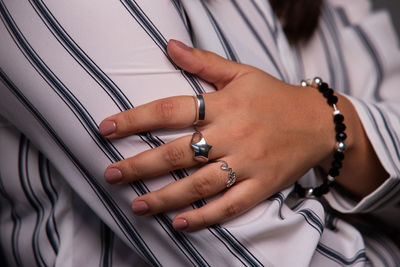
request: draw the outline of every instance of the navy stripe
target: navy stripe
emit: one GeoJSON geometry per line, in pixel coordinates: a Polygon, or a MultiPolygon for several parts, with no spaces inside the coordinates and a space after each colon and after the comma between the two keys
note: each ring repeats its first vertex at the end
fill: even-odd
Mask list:
{"type": "Polygon", "coordinates": [[[388,261],[387,261],[385,257],[382,256],[380,252],[377,251],[376,247],[370,245],[369,247],[368,245],[368,252],[370,253],[368,253],[371,257],[371,253],[372,254],[376,257],[381,261],[381,265],[379,266],[384,266],[386,267],[391,266],[388,261]]]}
{"type": "Polygon", "coordinates": [[[373,236],[373,241],[371,242],[377,243],[381,248],[381,250],[384,250],[387,255],[388,253],[390,258],[384,257],[383,258],[382,253],[379,253],[372,244],[368,247],[369,250],[373,250],[376,254],[381,260],[384,264],[383,266],[395,266],[400,263],[400,259],[397,256],[397,252],[393,251],[392,247],[387,245],[385,240],[376,235],[373,236]],[[390,263],[388,262],[390,259],[390,263]]]}
{"type": "Polygon", "coordinates": [[[21,257],[19,249],[19,238],[21,226],[21,219],[16,210],[16,206],[12,198],[10,197],[5,188],[2,181],[2,177],[0,175],[0,192],[9,203],[10,204],[11,214],[11,218],[13,222],[13,226],[11,238],[11,244],[13,257],[15,262],[16,266],[23,266],[22,264],[21,257]]]}
{"type": "MultiPolygon", "coordinates": [[[[161,217],[162,221],[166,223],[169,227],[172,232],[173,230],[171,226],[170,227],[170,222],[168,218],[163,218],[163,216],[159,216],[157,217],[161,217]]],[[[180,239],[183,237],[181,236],[185,237],[180,233],[177,233],[173,232],[173,235],[178,238],[180,239]]],[[[140,189],[138,190],[142,192],[140,193],[144,193],[146,192],[142,189],[140,189]]],[[[187,244],[183,244],[186,246],[187,246],[191,247],[193,245],[187,244]]],[[[194,253],[195,249],[194,251],[193,248],[191,248],[192,250],[189,252],[194,253]]],[[[182,243],[182,240],[180,240],[181,241],[182,243]]]]}
{"type": "Polygon", "coordinates": [[[384,129],[386,130],[385,132],[389,134],[391,142],[391,144],[395,151],[397,156],[397,160],[398,160],[400,164],[400,157],[399,148],[400,150],[399,142],[399,138],[396,132],[397,131],[392,130],[395,128],[391,125],[390,120],[387,119],[385,115],[382,111],[376,104],[372,104],[376,109],[376,110],[379,114],[384,124],[384,129]]]}
{"type": "Polygon", "coordinates": [[[284,202],[284,195],[280,192],[277,193],[273,195],[269,198],[270,201],[274,201],[274,200],[278,202],[279,204],[279,209],[278,214],[279,218],[283,220],[285,219],[282,214],[282,206],[284,202]]]}
{"type": "MultiPolygon", "coordinates": [[[[374,129],[378,130],[376,131],[379,135],[380,140],[385,144],[385,147],[389,147],[389,145],[386,141],[386,140],[383,136],[382,132],[380,131],[380,127],[379,127],[374,115],[373,114],[369,106],[365,103],[361,101],[358,103],[361,103],[364,108],[367,112],[369,116],[370,120],[374,125],[374,129]]],[[[400,170],[393,160],[393,158],[387,149],[383,150],[385,151],[387,156],[390,160],[394,169],[396,170],[396,174],[399,175],[400,175],[400,170]]]]}
{"type": "Polygon", "coordinates": [[[43,154],[39,152],[39,158],[38,162],[39,170],[39,174],[42,186],[43,189],[47,196],[50,201],[51,207],[47,218],[45,227],[48,240],[56,255],[58,254],[60,239],[55,219],[55,215],[54,215],[56,203],[58,199],[58,196],[55,190],[53,185],[51,184],[51,180],[49,174],[48,166],[48,162],[45,158],[43,154]]]}
{"type": "Polygon", "coordinates": [[[87,72],[105,91],[118,107],[121,111],[124,110],[129,109],[132,105],[126,96],[117,86],[90,58],[69,35],[61,26],[43,2],[44,1],[33,0],[29,1],[48,28],[53,34],[64,46],[70,55],[74,57],[78,63],[82,65],[87,72]]]}
{"type": "Polygon", "coordinates": [[[334,49],[330,49],[336,52],[337,56],[337,60],[340,61],[338,65],[334,64],[338,67],[335,73],[339,73],[342,75],[335,77],[338,79],[336,84],[341,83],[343,85],[339,88],[345,93],[348,94],[350,89],[348,73],[346,63],[345,65],[342,47],[340,44],[339,37],[340,35],[337,28],[331,9],[326,5],[325,12],[325,16],[322,17],[322,21],[324,21],[330,35],[334,49]]]}
{"type": "MultiPolygon", "coordinates": [[[[278,37],[278,32],[276,24],[274,25],[274,29],[272,29],[272,27],[268,21],[268,20],[265,15],[262,11],[258,5],[255,1],[256,0],[250,0],[251,3],[264,22],[268,29],[270,33],[273,38],[274,43],[277,45],[278,37]]],[[[274,14],[271,16],[275,18],[275,14],[274,14]]]]}
{"type": "Polygon", "coordinates": [[[46,120],[27,99],[5,74],[1,68],[0,71],[0,77],[6,86],[16,97],[21,103],[37,120],[49,134],[57,144],[67,155],[91,187],[93,191],[107,210],[113,219],[127,239],[133,246],[137,246],[139,251],[155,266],[159,266],[161,265],[141,237],[129,220],[103,187],[97,183],[95,179],[66,145],[65,144],[46,120]]]}
{"type": "Polygon", "coordinates": [[[317,251],[324,256],[340,264],[345,265],[351,265],[357,262],[361,261],[365,261],[369,260],[367,258],[364,250],[361,250],[355,254],[352,258],[346,258],[345,256],[338,252],[332,249],[325,245],[320,242],[317,246],[316,251],[317,251]]]}
{"type": "MultiPolygon", "coordinates": [[[[159,224],[164,224],[167,226],[162,228],[166,229],[166,228],[170,230],[169,236],[177,239],[181,243],[186,243],[184,244],[180,244],[184,248],[187,249],[190,254],[195,254],[198,262],[203,263],[202,256],[198,257],[198,253],[194,247],[190,244],[183,233],[175,233],[170,220],[164,213],[159,215],[155,216],[156,220],[159,224]]],[[[122,155],[114,148],[117,153],[115,153],[106,146],[110,144],[109,142],[105,143],[103,141],[102,143],[103,139],[99,134],[97,130],[97,126],[94,121],[86,130],[94,136],[94,141],[100,146],[102,150],[110,151],[109,156],[111,161],[118,161],[123,159],[122,155]],[[103,149],[104,145],[106,147],[103,149]]],[[[140,192],[140,194],[144,194],[149,192],[149,191],[142,182],[137,182],[130,185],[138,188],[134,192],[140,192]]],[[[145,137],[157,146],[161,145],[149,132],[145,133],[145,137]]],[[[76,98],[71,97],[65,101],[71,108],[76,106],[75,102],[76,98]]],[[[86,118],[88,117],[88,114],[81,114],[84,113],[80,110],[76,111],[83,119],[86,125],[90,120],[86,118]]],[[[57,85],[62,83],[60,81],[56,80],[53,83],[57,85]]],[[[59,88],[62,94],[67,88],[59,88]]],[[[57,21],[52,21],[52,24],[57,24],[57,21]]],[[[84,64],[86,66],[89,64],[85,61],[84,64]]],[[[132,105],[129,103],[125,103],[125,105],[132,105]]],[[[47,17],[53,18],[49,14],[47,17]]],[[[58,33],[63,33],[63,31],[59,31],[58,33]]],[[[100,75],[98,72],[94,75],[100,75]]],[[[48,9],[42,8],[43,11],[48,9]]],[[[174,241],[178,246],[179,243],[174,241]]],[[[189,256],[185,252],[184,255],[189,256]]],[[[112,90],[111,94],[115,93],[112,90]]],[[[58,27],[61,29],[63,28],[60,26],[58,27]]],[[[74,49],[73,52],[77,52],[74,49]]],[[[84,124],[82,125],[86,128],[84,124]]],[[[55,80],[56,78],[54,74],[55,80]]]]}
{"type": "Polygon", "coordinates": [[[171,0],[171,1],[173,4],[184,25],[191,38],[191,39],[193,43],[193,32],[190,24],[190,20],[188,18],[181,0],[171,0]]]}
{"type": "Polygon", "coordinates": [[[25,51],[27,57],[45,80],[55,91],[70,108],[73,113],[84,127],[91,137],[99,146],[109,159],[112,155],[117,153],[114,147],[108,150],[104,151],[102,144],[111,144],[111,142],[103,138],[98,131],[98,128],[94,120],[86,109],[68,89],[44,63],[25,39],[8,12],[4,7],[2,12],[6,23],[11,31],[10,33],[20,48],[25,51]],[[85,124],[89,126],[89,128],[85,127],[85,124]]]}
{"type": "Polygon", "coordinates": [[[279,76],[278,78],[284,81],[286,80],[281,71],[275,59],[272,55],[268,48],[265,44],[262,39],[253,26],[236,1],[237,0],[231,0],[231,2],[245,23],[253,35],[254,37],[262,48],[267,56],[268,57],[275,68],[279,76]]]}
{"type": "Polygon", "coordinates": [[[323,47],[327,66],[329,71],[329,80],[328,85],[329,83],[332,88],[336,88],[336,83],[335,85],[336,79],[336,75],[334,70],[333,57],[330,50],[327,42],[326,37],[324,33],[320,28],[318,31],[319,40],[320,38],[322,46],[323,47]]]}
{"type": "Polygon", "coordinates": [[[112,266],[112,257],[114,242],[114,234],[108,226],[102,222],[101,221],[101,225],[100,229],[101,233],[102,245],[100,260],[100,267],[105,266],[103,267],[108,267],[112,266]]]}
{"type": "Polygon", "coordinates": [[[214,229],[228,242],[235,251],[245,259],[250,266],[264,266],[237,238],[226,228],[216,225],[214,229]]]}
{"type": "Polygon", "coordinates": [[[337,8],[337,12],[342,21],[343,24],[352,28],[355,32],[366,49],[370,57],[375,68],[376,78],[374,89],[374,96],[377,101],[382,100],[381,96],[379,94],[379,88],[381,87],[383,79],[383,65],[381,62],[379,54],[377,50],[368,36],[365,32],[360,25],[351,24],[347,16],[346,11],[342,8],[337,8]]]}
{"type": "Polygon", "coordinates": [[[208,8],[204,1],[202,0],[201,3],[216,33],[225,52],[227,59],[237,62],[240,62],[236,52],[234,50],[231,44],[228,40],[226,36],[217,22],[212,13],[208,8]]]}
{"type": "Polygon", "coordinates": [[[318,231],[320,235],[322,234],[324,227],[324,225],[321,220],[312,210],[308,209],[303,209],[298,211],[297,212],[297,213],[303,216],[308,224],[318,231]]]}
{"type": "MultiPolygon", "coordinates": [[[[167,45],[167,42],[163,35],[161,34],[151,21],[141,9],[137,3],[133,0],[119,0],[138,23],[152,39],[170,61],[171,63],[176,69],[181,70],[175,64],[168,56],[166,49],[167,45]]],[[[199,81],[192,75],[182,70],[181,69],[182,76],[186,79],[193,89],[196,94],[200,94],[205,93],[205,91],[199,81]]]]}
{"type": "Polygon", "coordinates": [[[26,197],[28,201],[36,213],[36,220],[32,237],[32,245],[35,261],[37,266],[47,266],[41,254],[39,242],[40,228],[44,215],[44,209],[42,205],[35,194],[33,190],[30,182],[29,167],[29,161],[30,143],[25,136],[21,134],[18,158],[18,170],[21,186],[26,197]]]}
{"type": "MultiPolygon", "coordinates": [[[[165,39],[162,36],[148,18],[141,15],[141,10],[137,5],[135,1],[121,1],[127,9],[138,22],[145,30],[156,43],[160,40],[165,39]],[[154,36],[150,33],[157,33],[161,36],[154,36]],[[156,29],[147,29],[144,27],[153,27],[156,29]]],[[[229,243],[233,245],[234,249],[249,261],[250,263],[258,261],[253,255],[251,255],[245,247],[236,240],[222,228],[218,229],[218,233],[222,235],[222,238],[226,239],[229,243]]],[[[164,47],[159,45],[163,52],[166,46],[166,42],[164,47]]],[[[175,235],[176,233],[174,230],[173,232],[175,235]]]]}
{"type": "MultiPolygon", "coordinates": [[[[0,68],[0,76],[5,84],[9,89],[17,98],[34,116],[43,126],[60,147],[62,148],[74,164],[78,169],[109,212],[115,221],[132,245],[136,244],[139,246],[139,250],[152,262],[156,265],[159,265],[159,263],[140,236],[136,231],[131,223],[113,200],[104,189],[95,179],[75,156],[67,147],[45,119],[10,80],[4,72],[0,68]]],[[[40,72],[37,67],[24,49],[22,49],[27,47],[21,47],[21,42],[26,41],[20,38],[24,36],[19,35],[18,28],[8,12],[2,0],[0,0],[0,8],[1,18],[5,24],[10,34],[18,47],[27,59],[43,78],[45,78],[40,72]]],[[[49,81],[45,79],[47,83],[49,81]]]]}

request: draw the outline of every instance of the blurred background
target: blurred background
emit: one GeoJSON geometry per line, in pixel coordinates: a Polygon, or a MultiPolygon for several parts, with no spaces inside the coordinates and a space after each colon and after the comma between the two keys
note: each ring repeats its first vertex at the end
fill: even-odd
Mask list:
{"type": "MultiPolygon", "coordinates": [[[[400,0],[372,0],[374,8],[377,9],[383,9],[381,8],[387,9],[390,13],[397,32],[399,37],[400,35],[400,0]]],[[[349,0],[344,0],[347,1],[351,1],[349,0]]]]}

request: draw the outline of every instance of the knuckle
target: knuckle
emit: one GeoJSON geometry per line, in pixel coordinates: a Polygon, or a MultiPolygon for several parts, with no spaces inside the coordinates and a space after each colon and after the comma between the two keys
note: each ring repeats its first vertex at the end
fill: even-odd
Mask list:
{"type": "Polygon", "coordinates": [[[177,167],[181,164],[185,157],[185,153],[183,149],[178,147],[172,146],[166,149],[165,157],[167,162],[173,167],[177,167]]]}
{"type": "Polygon", "coordinates": [[[205,178],[197,178],[199,179],[194,179],[193,186],[194,194],[199,198],[205,198],[210,194],[211,190],[213,187],[212,183],[209,179],[205,178]]]}
{"type": "Polygon", "coordinates": [[[172,103],[174,102],[170,100],[163,100],[156,104],[156,113],[162,121],[168,121],[172,119],[173,117],[173,112],[176,108],[176,104],[172,103]]]}
{"type": "Polygon", "coordinates": [[[136,163],[132,160],[127,160],[126,164],[127,166],[128,172],[128,176],[133,179],[135,178],[139,178],[140,176],[139,170],[136,163]]]}
{"type": "Polygon", "coordinates": [[[127,110],[126,112],[122,113],[123,115],[119,122],[121,122],[128,127],[130,127],[134,125],[136,125],[136,118],[134,114],[135,113],[134,110],[127,110]]]}
{"type": "Polygon", "coordinates": [[[236,203],[228,203],[226,207],[225,207],[223,211],[224,217],[225,218],[230,218],[235,217],[240,214],[241,210],[240,205],[239,205],[236,203]]]}
{"type": "Polygon", "coordinates": [[[197,227],[204,227],[209,225],[209,220],[208,220],[206,215],[203,213],[199,213],[201,214],[198,214],[197,218],[198,222],[197,223],[197,227]]]}

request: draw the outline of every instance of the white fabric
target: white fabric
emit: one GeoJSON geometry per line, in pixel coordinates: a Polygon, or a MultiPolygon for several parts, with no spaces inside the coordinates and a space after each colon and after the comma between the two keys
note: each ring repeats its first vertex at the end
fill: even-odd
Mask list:
{"type": "MultiPolygon", "coordinates": [[[[326,212],[319,201],[294,199],[289,196],[291,188],[277,194],[243,215],[222,225],[190,233],[177,233],[172,230],[171,219],[178,211],[151,217],[136,217],[130,211],[130,203],[136,196],[159,188],[192,172],[187,170],[124,186],[110,186],[104,181],[103,172],[110,163],[191,133],[193,129],[156,131],[144,136],[133,136],[108,143],[98,135],[97,128],[102,119],[117,112],[160,98],[176,95],[189,95],[213,91],[212,87],[177,69],[166,56],[165,44],[171,38],[215,52],[227,58],[255,66],[287,82],[295,83],[306,77],[320,76],[339,92],[345,94],[353,102],[378,157],[390,177],[380,188],[356,204],[335,192],[326,197],[333,209],[348,213],[365,212],[376,214],[398,232],[399,219],[392,214],[399,212],[400,142],[400,94],[398,90],[400,75],[400,56],[397,40],[386,12],[372,13],[368,1],[327,1],[319,28],[308,46],[294,48],[290,47],[267,1],[259,0],[111,1],[107,0],[35,1],[0,0],[0,81],[0,113],[3,118],[0,124],[0,192],[2,197],[0,219],[0,244],[9,266],[111,266],[153,265],[174,266],[362,266],[372,264],[379,266],[395,266],[400,263],[399,253],[390,241],[380,234],[386,230],[375,226],[373,236],[369,227],[358,229],[326,212]]],[[[316,182],[311,170],[302,180],[316,182]]],[[[195,208],[198,203],[186,208],[195,208]]]]}

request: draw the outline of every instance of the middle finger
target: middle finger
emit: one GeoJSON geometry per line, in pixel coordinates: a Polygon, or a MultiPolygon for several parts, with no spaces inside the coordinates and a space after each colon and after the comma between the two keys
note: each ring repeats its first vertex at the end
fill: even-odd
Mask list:
{"type": "MultiPolygon", "coordinates": [[[[178,169],[191,167],[200,163],[194,159],[194,152],[191,145],[192,136],[184,136],[159,147],[145,151],[133,157],[120,161],[109,166],[106,170],[104,175],[107,182],[111,184],[122,184],[131,182],[136,180],[155,176],[167,173],[170,171],[178,169]]],[[[212,147],[209,151],[208,158],[213,159],[218,158],[223,156],[224,148],[220,146],[216,147],[212,147]]],[[[204,138],[208,144],[221,144],[218,139],[222,138],[220,136],[212,134],[205,130],[204,133],[204,138]]]]}

